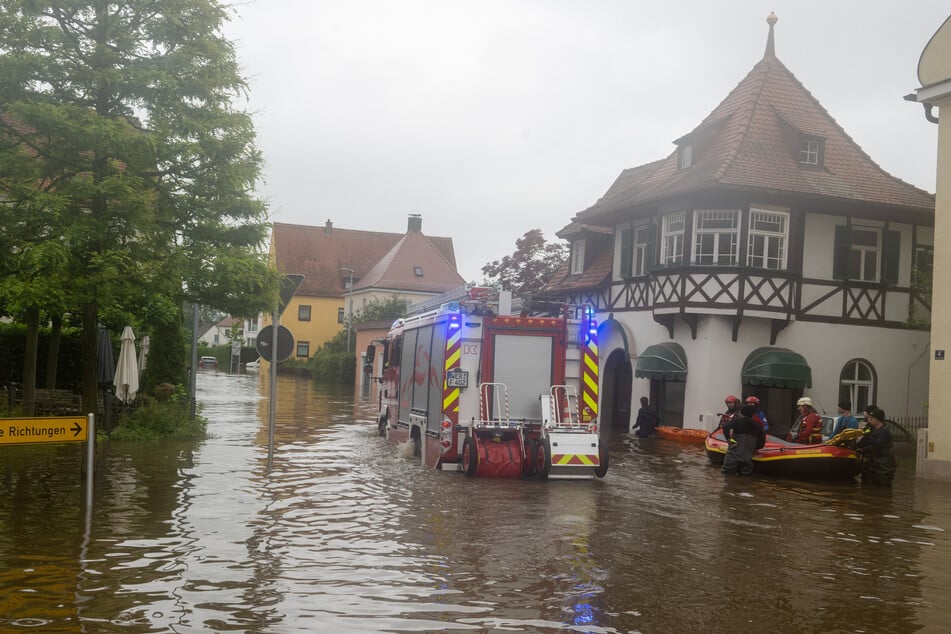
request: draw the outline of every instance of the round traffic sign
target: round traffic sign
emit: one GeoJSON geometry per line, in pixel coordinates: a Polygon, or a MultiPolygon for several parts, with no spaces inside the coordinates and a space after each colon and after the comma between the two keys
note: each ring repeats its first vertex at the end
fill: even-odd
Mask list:
{"type": "MultiPolygon", "coordinates": [[[[285,326],[280,325],[278,329],[277,346],[277,354],[275,355],[278,362],[285,360],[290,356],[293,350],[294,340],[292,333],[285,326]]],[[[267,361],[272,361],[272,353],[273,325],[268,325],[260,330],[256,339],[256,348],[259,355],[267,361]]]]}

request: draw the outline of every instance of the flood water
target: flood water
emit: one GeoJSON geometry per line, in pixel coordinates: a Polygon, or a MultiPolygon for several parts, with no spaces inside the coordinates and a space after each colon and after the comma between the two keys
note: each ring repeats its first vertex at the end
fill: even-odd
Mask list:
{"type": "Polygon", "coordinates": [[[274,462],[267,466],[267,401],[257,377],[208,372],[198,376],[199,397],[212,437],[200,444],[99,448],[91,517],[84,514],[83,445],[0,446],[0,633],[119,632],[679,632],[951,632],[951,485],[916,480],[906,458],[891,490],[869,490],[855,484],[808,484],[765,478],[724,478],[708,464],[701,447],[619,434],[611,439],[611,468],[604,481],[477,481],[455,473],[429,471],[375,434],[374,406],[346,392],[320,391],[307,379],[280,377],[274,462]]]}

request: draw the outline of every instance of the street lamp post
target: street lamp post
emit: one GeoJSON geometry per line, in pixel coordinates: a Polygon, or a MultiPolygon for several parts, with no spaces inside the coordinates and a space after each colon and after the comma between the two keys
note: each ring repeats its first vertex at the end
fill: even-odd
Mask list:
{"type": "Polygon", "coordinates": [[[354,272],[352,268],[340,267],[340,270],[349,273],[348,291],[348,299],[347,322],[346,328],[347,330],[347,345],[346,352],[350,352],[351,333],[352,323],[352,309],[353,305],[352,300],[353,280],[354,272]]]}

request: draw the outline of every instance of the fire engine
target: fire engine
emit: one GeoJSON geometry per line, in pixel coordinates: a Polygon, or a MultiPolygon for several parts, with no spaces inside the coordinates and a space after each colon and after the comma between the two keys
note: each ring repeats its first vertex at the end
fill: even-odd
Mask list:
{"type": "Polygon", "coordinates": [[[559,305],[557,316],[510,315],[511,295],[482,287],[465,287],[452,299],[395,321],[385,339],[368,347],[367,360],[372,367],[377,345],[382,346],[382,376],[377,378],[379,385],[379,434],[396,443],[412,443],[413,453],[428,467],[482,477],[508,478],[529,477],[575,479],[605,476],[609,457],[599,438],[597,325],[592,307],[559,305]]]}

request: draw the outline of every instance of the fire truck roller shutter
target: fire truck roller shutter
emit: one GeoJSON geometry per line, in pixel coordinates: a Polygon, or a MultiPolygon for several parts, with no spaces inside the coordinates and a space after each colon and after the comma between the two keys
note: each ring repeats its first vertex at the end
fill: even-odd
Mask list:
{"type": "Polygon", "coordinates": [[[525,336],[498,334],[495,338],[495,354],[493,370],[493,381],[506,384],[510,405],[510,415],[514,418],[540,419],[541,413],[539,395],[548,393],[552,382],[553,342],[550,337],[540,336],[525,336]]]}
{"type": "Polygon", "coordinates": [[[427,409],[427,429],[434,434],[440,430],[443,417],[443,398],[444,392],[443,388],[445,368],[446,340],[446,331],[447,327],[446,320],[444,319],[432,328],[432,342],[430,356],[429,381],[429,389],[427,409]]]}
{"type": "Polygon", "coordinates": [[[416,354],[417,330],[404,331],[399,376],[398,392],[397,396],[399,405],[398,420],[408,424],[413,401],[414,381],[416,361],[416,354]]]}
{"type": "MultiPolygon", "coordinates": [[[[418,337],[416,343],[416,358],[414,370],[412,407],[419,411],[426,411],[429,404],[429,392],[432,387],[433,378],[431,361],[432,353],[432,339],[433,325],[428,325],[418,329],[418,337]]],[[[441,395],[441,386],[439,386],[440,391],[441,395]]]]}

